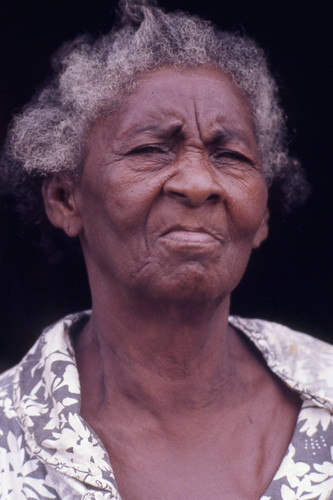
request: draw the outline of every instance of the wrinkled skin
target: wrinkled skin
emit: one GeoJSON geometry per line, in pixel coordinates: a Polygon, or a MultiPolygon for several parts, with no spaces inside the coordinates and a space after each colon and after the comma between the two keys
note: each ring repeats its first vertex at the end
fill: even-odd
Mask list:
{"type": "Polygon", "coordinates": [[[110,118],[95,125],[89,138],[86,159],[77,200],[82,219],[82,240],[89,265],[95,272],[115,281],[120,286],[162,299],[169,298],[178,300],[189,297],[204,300],[228,295],[241,279],[252,248],[258,246],[267,235],[266,212],[267,192],[253,129],[250,111],[245,100],[234,88],[226,76],[201,69],[199,78],[188,73],[169,73],[164,70],[155,73],[153,77],[144,79],[136,91],[124,101],[110,118]]]}
{"type": "Polygon", "coordinates": [[[45,181],[43,191],[47,213],[52,223],[71,236],[80,236],[92,292],[92,317],[76,340],[75,349],[82,390],[81,414],[100,436],[109,455],[123,500],[159,499],[210,500],[242,498],[257,500],[264,492],[275,473],[291,439],[300,402],[272,376],[259,355],[228,323],[230,294],[242,277],[252,250],[260,246],[268,232],[267,194],[248,101],[226,75],[207,66],[181,70],[165,67],[140,77],[135,90],[126,96],[111,115],[95,123],[90,132],[81,180],[76,184],[65,176],[52,176],[45,181]]]}

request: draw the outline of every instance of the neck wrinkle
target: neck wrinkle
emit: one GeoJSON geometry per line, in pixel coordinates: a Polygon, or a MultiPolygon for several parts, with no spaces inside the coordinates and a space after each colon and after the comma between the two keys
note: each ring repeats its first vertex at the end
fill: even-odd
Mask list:
{"type": "Polygon", "coordinates": [[[188,314],[182,314],[182,322],[175,310],[163,311],[165,320],[161,321],[161,309],[150,315],[146,309],[140,317],[127,314],[127,316],[112,314],[111,309],[93,309],[92,316],[77,344],[78,364],[82,384],[95,384],[100,406],[109,407],[116,396],[122,398],[129,405],[133,405],[157,414],[162,412],[175,411],[180,412],[208,408],[221,398],[221,394],[229,393],[235,379],[235,372],[231,355],[233,331],[228,325],[229,300],[204,315],[209,321],[195,315],[195,320],[188,314]],[[93,372],[93,381],[91,376],[87,378],[88,372],[93,372]]]}

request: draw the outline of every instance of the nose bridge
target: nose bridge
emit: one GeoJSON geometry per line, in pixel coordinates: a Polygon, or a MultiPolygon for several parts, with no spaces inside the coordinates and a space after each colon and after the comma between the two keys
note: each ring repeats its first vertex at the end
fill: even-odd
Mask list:
{"type": "Polygon", "coordinates": [[[165,186],[165,192],[169,195],[178,197],[194,206],[198,206],[209,200],[217,201],[221,196],[221,188],[218,182],[216,174],[210,162],[207,154],[203,151],[191,151],[183,155],[177,163],[177,169],[175,173],[167,182],[165,186]]]}

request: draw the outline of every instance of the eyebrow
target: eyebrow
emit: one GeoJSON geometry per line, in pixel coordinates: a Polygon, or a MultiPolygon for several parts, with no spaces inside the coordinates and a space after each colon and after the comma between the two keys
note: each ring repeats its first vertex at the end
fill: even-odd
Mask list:
{"type": "MultiPolygon", "coordinates": [[[[152,123],[145,125],[132,126],[129,130],[125,130],[119,138],[120,140],[125,136],[130,139],[141,134],[152,133],[158,138],[167,138],[175,136],[182,130],[184,124],[179,120],[178,120],[166,125],[162,125],[158,123],[152,123]]],[[[242,132],[225,126],[218,121],[213,128],[214,129],[211,134],[211,138],[206,142],[210,144],[215,144],[220,142],[226,144],[235,141],[242,143],[253,150],[253,146],[246,136],[242,132]]]]}
{"type": "Polygon", "coordinates": [[[171,137],[175,135],[180,132],[184,125],[179,121],[175,123],[171,123],[170,125],[163,126],[159,124],[149,124],[142,126],[134,127],[129,130],[125,130],[123,135],[130,139],[135,136],[149,132],[153,132],[157,137],[171,137]]]}
{"type": "Polygon", "coordinates": [[[241,142],[245,144],[252,149],[252,145],[246,136],[240,132],[236,130],[228,128],[223,126],[221,129],[215,131],[213,135],[212,134],[212,139],[208,142],[212,143],[223,142],[225,143],[233,141],[241,142]]]}

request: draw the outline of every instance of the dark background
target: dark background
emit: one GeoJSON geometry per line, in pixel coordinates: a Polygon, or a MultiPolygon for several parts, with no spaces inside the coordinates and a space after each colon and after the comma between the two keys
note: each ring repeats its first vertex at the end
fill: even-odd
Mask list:
{"type": "MultiPolygon", "coordinates": [[[[261,249],[255,252],[244,280],[234,295],[232,309],[234,313],[278,321],[333,342],[332,323],[333,298],[332,287],[333,268],[332,264],[333,142],[332,111],[332,42],[333,23],[329,8],[318,2],[298,5],[290,2],[267,3],[246,2],[218,3],[211,0],[200,2],[167,0],[161,4],[171,9],[180,8],[213,20],[222,29],[241,31],[256,39],[266,50],[281,88],[281,98],[288,115],[292,153],[299,157],[307,172],[312,188],[312,194],[305,206],[289,217],[272,217],[270,238],[261,249]]],[[[73,257],[62,264],[50,264],[37,245],[37,228],[24,232],[8,201],[3,199],[0,212],[0,323],[1,345],[0,362],[4,366],[16,362],[30,346],[44,326],[53,322],[63,315],[89,306],[89,294],[81,260],[73,257]]],[[[97,0],[93,2],[69,1],[66,6],[56,2],[2,0],[0,7],[0,142],[4,139],[6,127],[12,114],[28,101],[38,86],[50,74],[49,57],[62,42],[84,32],[100,33],[108,30],[114,19],[114,3],[97,0]]]]}

